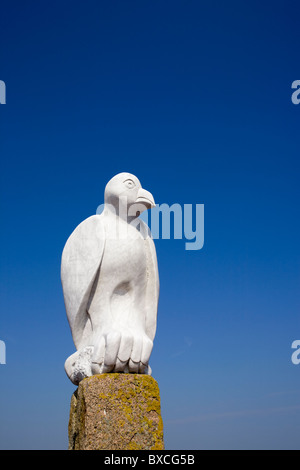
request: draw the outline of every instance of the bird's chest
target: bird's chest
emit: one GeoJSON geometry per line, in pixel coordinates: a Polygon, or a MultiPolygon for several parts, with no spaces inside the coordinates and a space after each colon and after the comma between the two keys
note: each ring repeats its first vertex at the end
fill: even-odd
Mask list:
{"type": "Polygon", "coordinates": [[[120,233],[116,236],[115,232],[108,227],[106,231],[106,240],[104,253],[101,270],[107,274],[105,275],[113,275],[115,278],[125,280],[131,280],[145,276],[147,271],[148,249],[148,243],[134,227],[128,226],[124,232],[120,233]]]}

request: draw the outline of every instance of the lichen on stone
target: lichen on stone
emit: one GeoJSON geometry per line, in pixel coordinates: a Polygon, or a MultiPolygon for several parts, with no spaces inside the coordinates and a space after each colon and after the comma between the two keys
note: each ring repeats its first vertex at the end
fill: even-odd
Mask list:
{"type": "Polygon", "coordinates": [[[83,380],[74,394],[71,401],[69,427],[69,449],[133,450],[137,449],[150,450],[160,450],[164,448],[163,437],[163,425],[160,407],[160,396],[157,382],[150,375],[134,374],[121,374],[112,373],[91,376],[83,380]]]}

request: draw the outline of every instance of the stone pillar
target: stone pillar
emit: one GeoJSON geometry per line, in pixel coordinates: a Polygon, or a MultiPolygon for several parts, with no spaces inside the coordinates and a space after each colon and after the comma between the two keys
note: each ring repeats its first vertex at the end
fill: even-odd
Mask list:
{"type": "Polygon", "coordinates": [[[164,450],[163,433],[163,425],[160,406],[160,396],[158,384],[151,376],[139,374],[111,373],[88,377],[81,381],[71,400],[69,427],[69,450],[164,450]]]}

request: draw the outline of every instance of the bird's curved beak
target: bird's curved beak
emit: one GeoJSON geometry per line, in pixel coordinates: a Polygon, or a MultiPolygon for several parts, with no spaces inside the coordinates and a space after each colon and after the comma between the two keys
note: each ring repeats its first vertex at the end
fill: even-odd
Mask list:
{"type": "Polygon", "coordinates": [[[154,208],[155,206],[155,202],[153,197],[152,194],[148,191],[142,188],[140,188],[137,195],[136,203],[144,204],[147,209],[154,208]]]}

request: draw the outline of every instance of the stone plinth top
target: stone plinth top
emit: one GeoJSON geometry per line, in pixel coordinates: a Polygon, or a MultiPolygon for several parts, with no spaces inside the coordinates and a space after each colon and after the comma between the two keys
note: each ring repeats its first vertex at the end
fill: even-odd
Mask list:
{"type": "Polygon", "coordinates": [[[91,376],[81,381],[71,400],[71,405],[69,427],[69,450],[159,450],[164,449],[163,436],[163,424],[161,415],[159,387],[156,381],[151,376],[140,374],[109,373],[91,376]]]}

